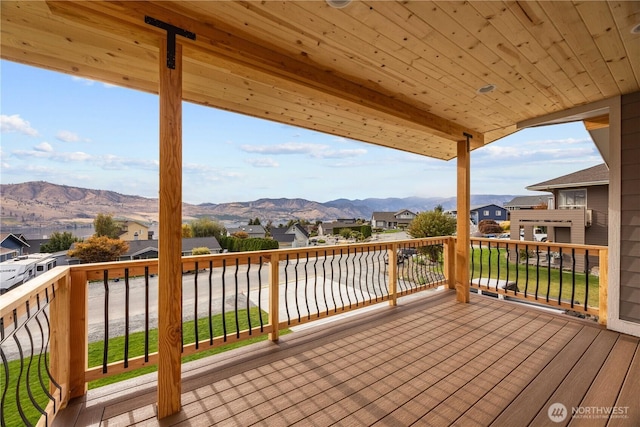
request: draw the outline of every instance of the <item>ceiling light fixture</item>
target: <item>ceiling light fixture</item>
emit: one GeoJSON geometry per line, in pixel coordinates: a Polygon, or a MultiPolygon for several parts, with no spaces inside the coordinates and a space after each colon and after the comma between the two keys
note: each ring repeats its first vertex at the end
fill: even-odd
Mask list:
{"type": "Polygon", "coordinates": [[[634,34],[640,34],[640,23],[638,24],[636,24],[633,28],[632,26],[631,33],[634,34]]]}
{"type": "Polygon", "coordinates": [[[480,87],[477,91],[478,94],[484,94],[492,92],[496,89],[496,85],[494,84],[487,84],[487,85],[480,87]]]}
{"type": "Polygon", "coordinates": [[[352,1],[353,0],[325,0],[328,5],[334,8],[338,8],[338,9],[347,7],[352,1]]]}

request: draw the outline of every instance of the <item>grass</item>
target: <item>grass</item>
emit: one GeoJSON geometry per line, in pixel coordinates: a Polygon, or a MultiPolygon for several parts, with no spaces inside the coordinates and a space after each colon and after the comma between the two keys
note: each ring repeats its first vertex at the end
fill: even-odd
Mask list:
{"type": "MultiPolygon", "coordinates": [[[[31,358],[25,357],[19,400],[25,406],[23,410],[28,420],[34,425],[41,416],[29,399],[26,389],[26,383],[30,384],[35,401],[44,409],[48,403],[48,398],[42,389],[37,374],[38,355],[31,358]],[[25,378],[26,368],[31,360],[32,366],[27,382],[25,378]]],[[[18,390],[18,376],[20,369],[20,360],[15,360],[8,363],[9,375],[9,384],[2,415],[7,427],[16,427],[24,425],[17,408],[16,399],[16,394],[18,390]]],[[[267,339],[266,334],[257,337],[216,347],[194,354],[182,358],[183,363],[220,353],[267,339]]],[[[90,382],[88,386],[91,389],[114,383],[156,371],[158,366],[153,365],[90,382]]],[[[268,324],[268,314],[255,307],[248,310],[238,310],[238,324],[239,330],[249,329],[249,321],[252,327],[259,326],[261,316],[264,324],[268,324]]],[[[108,348],[109,352],[108,359],[109,363],[122,360],[124,352],[125,341],[124,337],[114,337],[109,339],[108,348]]],[[[136,332],[129,335],[129,358],[144,355],[144,345],[145,339],[144,332],[136,332]]],[[[88,366],[93,367],[102,365],[104,344],[100,341],[88,344],[88,366]]],[[[185,344],[195,342],[195,330],[196,322],[192,320],[183,324],[183,335],[185,344]]],[[[208,338],[209,330],[209,317],[198,319],[197,323],[199,340],[208,338]]],[[[213,326],[214,336],[221,336],[223,332],[222,315],[218,314],[211,317],[213,326]]],[[[236,333],[236,321],[234,312],[226,313],[225,320],[228,334],[236,333]]],[[[157,352],[157,329],[149,330],[149,353],[157,352]]],[[[280,331],[281,335],[289,333],[289,329],[280,331]]],[[[4,382],[4,371],[0,376],[4,382]]],[[[40,360],[44,364],[44,354],[40,360]]],[[[48,387],[48,382],[45,378],[45,386],[48,387]]]]}
{"type": "MultiPolygon", "coordinates": [[[[535,264],[527,266],[523,264],[517,264],[517,283],[520,292],[527,291],[527,295],[535,295],[536,287],[539,299],[546,300],[547,292],[550,300],[557,301],[560,291],[561,277],[562,285],[561,300],[568,302],[572,301],[572,286],[575,279],[575,289],[573,297],[573,301],[580,306],[584,306],[586,296],[589,306],[598,307],[599,302],[599,277],[576,272],[574,276],[570,271],[560,271],[559,269],[540,266],[537,271],[535,264]],[[588,296],[586,285],[588,275],[588,296]]],[[[507,258],[505,249],[484,249],[474,248],[472,258],[473,262],[472,266],[473,278],[480,277],[480,268],[482,264],[482,277],[489,277],[489,266],[491,266],[491,279],[507,280],[507,258]],[[489,253],[491,253],[491,264],[489,264],[489,253]],[[501,273],[498,276],[498,265],[501,273]],[[482,259],[480,256],[482,251],[482,259]]],[[[516,264],[509,261],[509,281],[516,281],[516,264]]],[[[540,258],[542,263],[543,257],[541,253],[540,258]]]]}

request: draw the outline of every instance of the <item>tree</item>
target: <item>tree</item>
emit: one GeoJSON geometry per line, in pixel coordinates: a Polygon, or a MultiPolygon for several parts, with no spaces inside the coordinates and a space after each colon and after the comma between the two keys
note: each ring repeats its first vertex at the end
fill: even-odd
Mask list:
{"type": "Polygon", "coordinates": [[[122,255],[129,250],[129,245],[125,242],[119,239],[113,239],[106,236],[92,236],[85,241],[76,244],[76,248],[68,252],[68,256],[80,259],[83,263],[91,263],[115,261],[122,255]]]}
{"type": "Polygon", "coordinates": [[[253,222],[253,225],[261,225],[260,219],[257,217],[256,217],[253,222]]]}
{"type": "MultiPolygon", "coordinates": [[[[419,213],[412,221],[409,225],[407,231],[410,236],[414,238],[419,238],[443,236],[448,236],[453,234],[456,230],[456,219],[449,215],[444,213],[441,208],[436,207],[433,211],[427,211],[419,213]]],[[[437,262],[443,249],[440,245],[430,245],[420,249],[420,251],[428,256],[430,261],[437,262]]]]}
{"type": "Polygon", "coordinates": [[[104,214],[100,213],[94,220],[95,237],[105,236],[113,239],[117,239],[121,233],[121,226],[118,222],[114,221],[112,214],[104,214]]]}
{"type": "Polygon", "coordinates": [[[249,238],[249,234],[246,232],[241,230],[232,234],[232,236],[237,238],[240,239],[245,239],[249,238]]]}
{"type": "Polygon", "coordinates": [[[192,237],[214,237],[218,240],[220,240],[220,237],[226,234],[226,230],[224,226],[218,222],[206,217],[192,221],[190,225],[192,232],[192,237]]]}
{"type": "Polygon", "coordinates": [[[444,236],[452,235],[456,229],[456,219],[437,208],[432,211],[427,211],[419,213],[411,222],[407,230],[408,234],[414,238],[418,238],[444,236]]]}
{"type": "Polygon", "coordinates": [[[40,249],[41,252],[51,253],[68,250],[72,245],[73,243],[81,241],[80,239],[69,232],[53,232],[50,237],[49,241],[41,246],[40,249]]]}
{"type": "Polygon", "coordinates": [[[191,228],[189,224],[182,224],[182,238],[192,238],[193,236],[192,228],[191,228]]]}

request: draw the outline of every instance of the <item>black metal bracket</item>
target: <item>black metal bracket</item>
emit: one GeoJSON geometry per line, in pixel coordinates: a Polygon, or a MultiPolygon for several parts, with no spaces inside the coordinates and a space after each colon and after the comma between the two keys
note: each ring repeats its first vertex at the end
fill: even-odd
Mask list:
{"type": "Polygon", "coordinates": [[[145,16],[145,23],[162,29],[167,31],[167,68],[175,69],[176,49],[176,36],[178,35],[193,40],[197,39],[195,33],[191,32],[156,19],[149,16],[145,16]]]}
{"type": "Polygon", "coordinates": [[[466,132],[463,132],[463,136],[467,137],[466,138],[467,150],[470,149],[470,139],[474,138],[473,137],[472,135],[466,132]]]}

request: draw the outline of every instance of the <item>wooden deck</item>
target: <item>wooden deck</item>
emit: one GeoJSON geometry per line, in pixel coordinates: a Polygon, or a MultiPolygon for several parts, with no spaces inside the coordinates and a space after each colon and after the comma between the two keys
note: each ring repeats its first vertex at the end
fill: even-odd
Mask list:
{"type": "Polygon", "coordinates": [[[270,426],[376,425],[395,426],[415,425],[500,426],[543,425],[640,426],[640,339],[608,331],[591,322],[473,294],[469,304],[455,303],[455,294],[446,291],[405,302],[394,308],[384,305],[375,310],[283,336],[278,344],[266,342],[188,364],[183,367],[183,408],[180,413],[159,422],[155,417],[155,374],[90,391],[83,401],[75,401],[57,417],[55,426],[101,425],[110,427],[130,425],[233,426],[265,425],[270,426]],[[562,403],[570,414],[562,423],[551,422],[548,412],[553,403],[562,403]],[[601,413],[615,407],[618,414],[611,421],[601,413]],[[572,408],[579,408],[582,418],[571,418],[572,408]]]}

